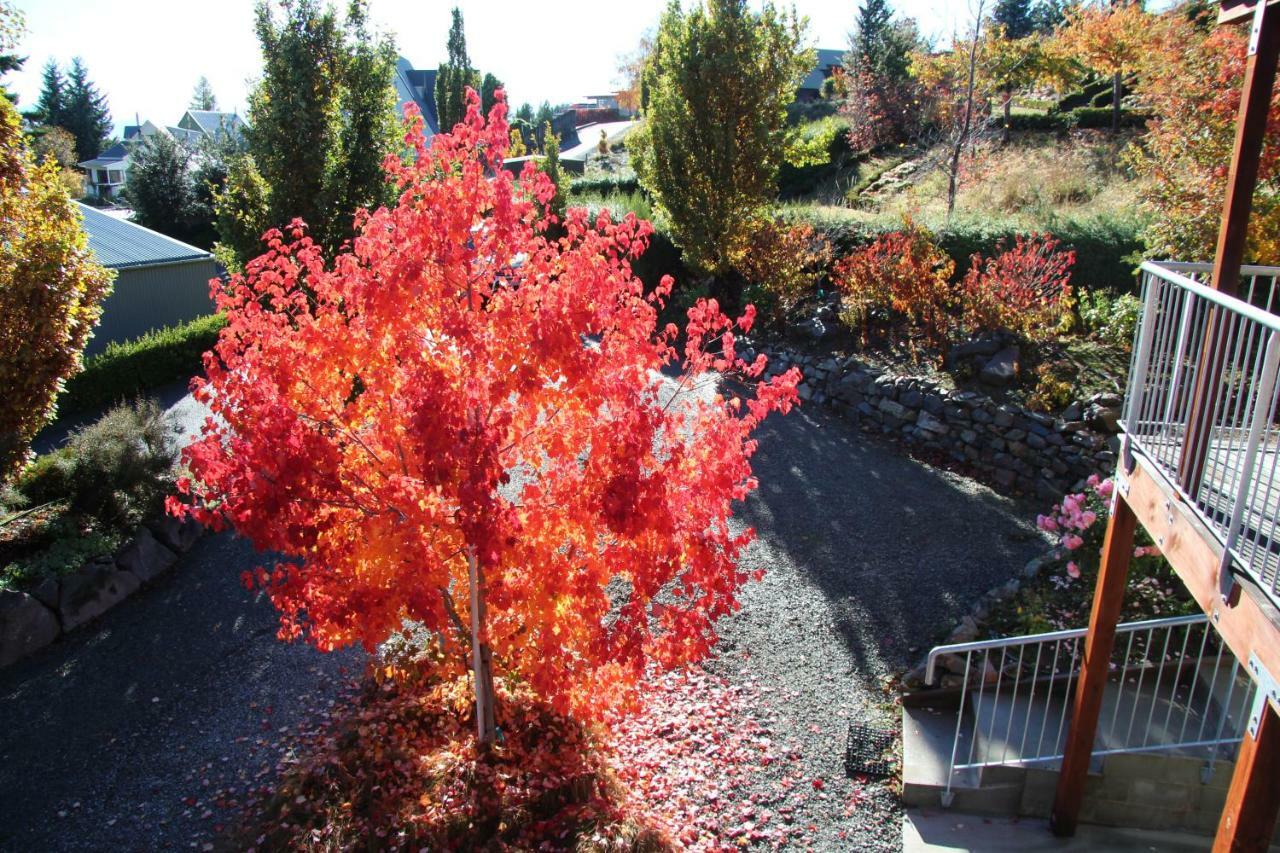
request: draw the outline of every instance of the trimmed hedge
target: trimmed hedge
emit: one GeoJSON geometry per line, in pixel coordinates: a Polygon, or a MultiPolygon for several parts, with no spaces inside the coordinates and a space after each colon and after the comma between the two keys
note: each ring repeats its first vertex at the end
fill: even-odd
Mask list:
{"type": "MultiPolygon", "coordinates": [[[[1053,112],[1042,114],[1015,114],[1010,117],[1010,128],[1015,130],[1064,131],[1076,128],[1087,129],[1106,129],[1112,127],[1112,111],[1109,107],[1082,107],[1064,112],[1053,112]]],[[[1121,127],[1144,127],[1149,116],[1145,113],[1131,110],[1121,110],[1121,127]]]]}
{"type": "Polygon", "coordinates": [[[637,177],[633,174],[627,175],[610,175],[594,177],[575,178],[569,185],[569,196],[598,196],[605,197],[616,194],[627,195],[641,190],[637,177]]]}
{"type": "Polygon", "coordinates": [[[111,343],[103,353],[86,360],[84,369],[69,380],[57,401],[59,417],[95,410],[115,402],[131,398],[158,386],[193,375],[201,370],[201,355],[213,346],[226,322],[224,316],[215,314],[199,318],[182,325],[155,330],[127,343],[111,343]]]}
{"type": "MultiPolygon", "coordinates": [[[[1108,217],[1096,217],[1082,220],[1063,220],[1050,228],[1038,229],[1019,228],[999,221],[956,221],[933,229],[942,249],[956,262],[956,276],[963,276],[969,268],[971,256],[976,253],[988,256],[996,253],[1001,242],[1011,247],[1016,235],[1037,232],[1048,232],[1077,254],[1071,280],[1078,286],[1099,287],[1118,292],[1132,292],[1136,288],[1135,259],[1142,251],[1141,226],[1137,220],[1108,217]]],[[[840,256],[845,255],[871,242],[881,234],[901,229],[901,223],[886,220],[876,222],[813,220],[792,213],[791,218],[797,221],[806,221],[830,240],[840,256]]]]}

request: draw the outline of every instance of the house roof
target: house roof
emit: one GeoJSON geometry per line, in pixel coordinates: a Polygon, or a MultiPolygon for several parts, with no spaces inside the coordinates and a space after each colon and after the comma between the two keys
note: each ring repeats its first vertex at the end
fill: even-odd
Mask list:
{"type": "Polygon", "coordinates": [[[209,135],[214,135],[225,129],[232,132],[236,132],[246,123],[237,113],[231,112],[192,110],[188,110],[186,114],[190,116],[200,129],[209,135]]]}
{"type": "Polygon", "coordinates": [[[439,131],[439,123],[434,94],[437,69],[414,69],[406,57],[400,56],[397,61],[394,82],[399,102],[398,107],[398,118],[402,117],[404,105],[411,102],[417,104],[422,113],[424,121],[424,134],[428,139],[439,131]]]}
{"type": "Polygon", "coordinates": [[[799,88],[806,89],[820,90],[827,75],[826,72],[829,67],[842,65],[846,51],[838,49],[817,49],[817,61],[814,67],[805,78],[799,88]]]}
{"type": "Polygon", "coordinates": [[[119,269],[211,259],[210,253],[126,220],[118,219],[92,207],[76,202],[83,216],[83,227],[88,237],[89,246],[98,263],[110,268],[119,269]]]}
{"type": "Polygon", "coordinates": [[[101,168],[107,168],[116,166],[128,157],[128,151],[122,143],[117,143],[100,153],[96,158],[78,163],[79,167],[86,169],[101,168]]]}

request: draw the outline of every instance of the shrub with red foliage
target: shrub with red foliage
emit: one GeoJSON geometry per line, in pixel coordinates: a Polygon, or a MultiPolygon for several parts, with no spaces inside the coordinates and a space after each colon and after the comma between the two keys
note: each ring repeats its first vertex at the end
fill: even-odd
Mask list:
{"type": "Polygon", "coordinates": [[[950,280],[955,264],[939,247],[930,232],[910,222],[907,229],[882,235],[868,246],[845,257],[836,266],[831,278],[844,296],[842,317],[851,325],[860,327],[864,341],[878,325],[881,332],[898,327],[909,341],[917,331],[929,345],[945,348],[950,324],[949,311],[954,299],[950,280]]]}
{"type": "Polygon", "coordinates": [[[1016,236],[1014,246],[984,260],[978,253],[972,256],[970,268],[961,286],[960,297],[964,324],[970,332],[979,332],[1006,329],[1033,341],[1044,341],[1055,332],[1065,306],[1064,300],[1070,293],[1070,272],[1075,260],[1075,251],[1059,249],[1059,241],[1048,235],[1016,236]]]}

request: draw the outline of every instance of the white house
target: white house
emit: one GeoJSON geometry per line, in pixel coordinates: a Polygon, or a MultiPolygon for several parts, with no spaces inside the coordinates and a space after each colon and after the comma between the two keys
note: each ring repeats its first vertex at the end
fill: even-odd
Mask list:
{"type": "Polygon", "coordinates": [[[206,138],[220,140],[229,137],[238,138],[245,125],[244,120],[234,113],[188,110],[176,126],[160,127],[149,121],[124,127],[123,141],[110,146],[95,158],[77,164],[85,171],[86,185],[86,196],[103,201],[112,201],[116,199],[127,181],[131,149],[157,134],[163,134],[184,143],[193,145],[206,138]]]}

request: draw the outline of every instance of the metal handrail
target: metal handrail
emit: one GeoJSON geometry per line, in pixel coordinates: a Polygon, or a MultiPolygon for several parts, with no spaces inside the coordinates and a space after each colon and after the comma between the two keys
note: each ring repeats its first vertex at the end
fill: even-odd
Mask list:
{"type": "MultiPolygon", "coordinates": [[[[1120,624],[1109,667],[1113,684],[1092,754],[1097,756],[1177,750],[1198,752],[1212,764],[1221,757],[1220,750],[1235,745],[1246,724],[1254,686],[1226,645],[1219,640],[1207,615],[1202,613],[1120,624]]],[[[951,805],[956,774],[993,766],[1032,767],[1062,759],[1073,692],[1079,675],[1087,629],[1070,629],[1023,636],[942,645],[930,650],[925,681],[934,684],[937,664],[943,656],[963,656],[963,668],[943,806],[951,805]],[[966,746],[964,722],[973,719],[966,746]]]]}
{"type": "MultiPolygon", "coordinates": [[[[1192,265],[1169,262],[1160,262],[1144,261],[1141,265],[1140,269],[1160,276],[1166,280],[1187,290],[1197,297],[1218,305],[1274,331],[1280,331],[1280,317],[1248,303],[1236,297],[1203,284],[1178,272],[1176,268],[1192,265]]],[[[1256,273],[1280,276],[1280,268],[1258,267],[1259,270],[1270,270],[1270,273],[1256,273]]]]}
{"type": "Polygon", "coordinates": [[[1208,287],[1183,273],[1208,273],[1209,264],[1143,262],[1143,315],[1137,331],[1122,426],[1127,450],[1150,460],[1152,470],[1182,496],[1217,541],[1224,558],[1220,578],[1224,595],[1231,594],[1233,565],[1239,567],[1280,605],[1280,382],[1280,315],[1271,313],[1280,297],[1280,267],[1249,266],[1240,273],[1247,282],[1244,300],[1208,287]],[[1191,439],[1197,458],[1184,459],[1191,439]],[[1258,296],[1265,308],[1250,302],[1258,296]],[[1201,376],[1204,370],[1214,370],[1214,376],[1201,376]]]}
{"type": "MultiPolygon", "coordinates": [[[[1085,638],[1088,632],[1087,627],[1019,636],[951,644],[934,647],[929,653],[924,681],[925,685],[934,685],[937,660],[945,654],[961,654],[974,651],[981,651],[1035,643],[1055,642],[1063,640],[1085,638]]],[[[1117,634],[1145,630],[1152,628],[1169,628],[1206,622],[1208,618],[1202,613],[1119,624],[1116,629],[1117,634]]]]}

